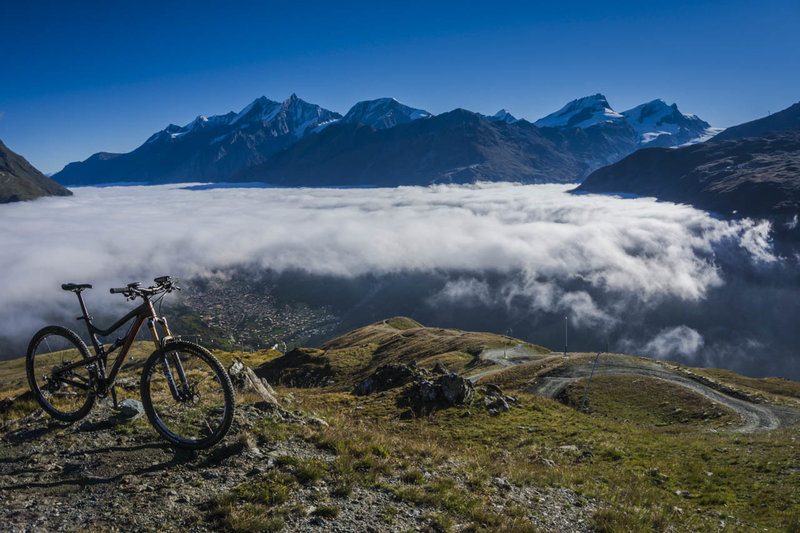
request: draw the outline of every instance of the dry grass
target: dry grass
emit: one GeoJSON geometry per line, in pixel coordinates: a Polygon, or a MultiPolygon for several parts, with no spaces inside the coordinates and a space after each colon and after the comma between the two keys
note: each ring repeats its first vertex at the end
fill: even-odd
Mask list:
{"type": "MultiPolygon", "coordinates": [[[[779,396],[796,400],[800,400],[800,383],[787,379],[771,377],[765,378],[752,378],[740,375],[729,370],[723,369],[701,368],[703,369],[692,369],[692,371],[700,375],[705,376],[727,385],[752,393],[765,393],[769,396],[779,396]]],[[[792,402],[796,405],[798,402],[792,402]]]]}
{"type": "Polygon", "coordinates": [[[452,370],[463,374],[491,364],[480,359],[478,355],[486,349],[512,345],[523,345],[533,353],[543,354],[549,352],[545,348],[491,333],[466,332],[460,330],[424,327],[408,318],[400,317],[365,326],[325,343],[318,348],[300,348],[261,366],[256,370],[270,381],[297,386],[323,386],[332,385],[338,390],[348,390],[357,382],[376,370],[379,366],[394,363],[419,363],[423,366],[432,368],[438,361],[452,370]]]}
{"type": "MultiPolygon", "coordinates": [[[[740,423],[739,417],[730,409],[684,387],[654,378],[611,375],[606,376],[600,375],[592,380],[585,407],[586,412],[607,417],[617,421],[653,427],[663,427],[673,431],[689,430],[694,431],[701,427],[710,428],[722,428],[740,423]]],[[[579,408],[586,392],[588,379],[582,379],[569,384],[559,398],[572,408],[579,408]]]]}

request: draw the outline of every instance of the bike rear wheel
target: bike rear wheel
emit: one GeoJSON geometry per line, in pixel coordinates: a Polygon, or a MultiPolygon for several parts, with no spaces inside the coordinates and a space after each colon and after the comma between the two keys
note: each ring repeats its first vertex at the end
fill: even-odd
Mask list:
{"type": "Polygon", "coordinates": [[[178,447],[190,449],[200,449],[209,447],[220,441],[230,429],[234,413],[234,395],[229,376],[217,359],[206,349],[198,345],[183,341],[176,341],[168,344],[151,355],[144,365],[140,387],[142,402],[149,420],[159,434],[178,447]]]}
{"type": "Polygon", "coordinates": [[[69,365],[88,359],[91,355],[85,344],[75,332],[60,326],[47,326],[35,334],[29,345],[26,356],[26,371],[30,387],[37,401],[46,412],[56,419],[71,422],[81,419],[90,411],[95,400],[93,385],[94,370],[90,363],[66,370],[62,370],[69,365]]]}

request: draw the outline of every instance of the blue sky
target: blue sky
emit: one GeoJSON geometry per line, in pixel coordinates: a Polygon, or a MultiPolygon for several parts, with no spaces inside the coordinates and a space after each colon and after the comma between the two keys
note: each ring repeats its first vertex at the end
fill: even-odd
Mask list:
{"type": "Polygon", "coordinates": [[[504,106],[517,116],[535,121],[576,97],[602,92],[617,111],[660,97],[723,128],[787,107],[800,99],[800,8],[798,0],[661,2],[488,2],[480,5],[463,2],[225,2],[31,2],[3,1],[2,64],[0,71],[0,139],[44,172],[58,171],[69,161],[81,160],[98,151],[128,152],[169,123],[185,124],[197,116],[237,111],[260,95],[281,101],[294,92],[304,99],[342,113],[357,101],[392,95],[407,104],[438,113],[461,107],[489,114],[504,106]]]}

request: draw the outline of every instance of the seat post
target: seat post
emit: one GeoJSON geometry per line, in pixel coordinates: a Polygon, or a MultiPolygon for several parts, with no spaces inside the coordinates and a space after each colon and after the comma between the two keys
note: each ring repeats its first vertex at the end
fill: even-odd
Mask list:
{"type": "Polygon", "coordinates": [[[77,318],[79,319],[83,318],[87,323],[87,325],[91,318],[88,313],[84,300],[82,296],[82,290],[77,290],[76,292],[79,302],[83,316],[77,318]]]}

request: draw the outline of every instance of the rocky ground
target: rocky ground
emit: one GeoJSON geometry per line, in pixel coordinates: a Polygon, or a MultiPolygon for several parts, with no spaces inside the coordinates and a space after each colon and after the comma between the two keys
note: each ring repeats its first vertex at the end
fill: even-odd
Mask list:
{"type": "MultiPolygon", "coordinates": [[[[238,394],[235,420],[229,435],[213,449],[198,453],[176,450],[160,439],[144,417],[130,419],[103,400],[84,420],[69,425],[49,419],[23,389],[23,367],[4,366],[5,391],[0,407],[0,529],[12,531],[378,531],[642,531],[799,530],[796,496],[800,481],[796,425],[800,420],[800,388],[788,380],[758,379],[621,355],[600,356],[585,413],[578,411],[596,354],[549,354],[536,347],[485,334],[425,328],[407,319],[392,319],[350,333],[318,349],[294,350],[277,366],[274,352],[250,354],[219,352],[238,394]],[[284,373],[294,371],[298,378],[273,390],[266,381],[275,365],[284,373]],[[322,372],[328,381],[304,378],[322,372]],[[556,394],[564,403],[545,398],[556,394]]],[[[135,401],[138,381],[127,375],[119,379],[120,393],[135,401]]]]}
{"type": "MultiPolygon", "coordinates": [[[[335,455],[298,436],[272,442],[242,437],[266,416],[311,432],[326,426],[323,420],[282,410],[267,413],[252,405],[237,406],[236,425],[224,442],[207,453],[179,452],[161,441],[143,418],[123,422],[108,405],[100,405],[83,421],[70,425],[53,421],[38,409],[0,436],[0,510],[4,531],[118,530],[125,531],[156,530],[205,531],[219,529],[210,513],[211,501],[241,484],[256,481],[275,472],[291,472],[293,466],[285,464],[285,457],[333,462],[335,455]]],[[[283,517],[283,531],[439,531],[434,508],[396,498],[393,489],[407,484],[400,476],[390,473],[371,486],[354,486],[349,496],[336,496],[333,484],[323,479],[296,488],[291,495],[292,511],[283,517]],[[335,516],[317,510],[336,508],[335,516]]],[[[489,480],[493,490],[492,504],[497,513],[507,508],[524,509],[528,521],[544,531],[589,531],[589,519],[597,504],[567,489],[519,487],[499,477],[489,480]]],[[[440,477],[459,470],[444,462],[438,469],[424,469],[423,477],[440,477]]],[[[464,485],[456,473],[453,482],[464,485]]]]}

